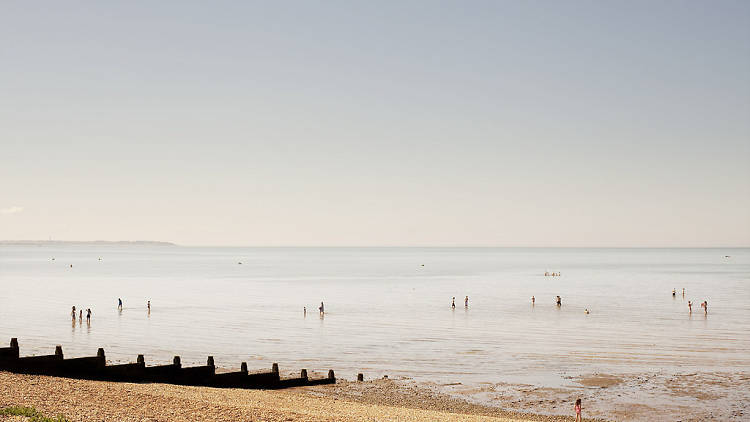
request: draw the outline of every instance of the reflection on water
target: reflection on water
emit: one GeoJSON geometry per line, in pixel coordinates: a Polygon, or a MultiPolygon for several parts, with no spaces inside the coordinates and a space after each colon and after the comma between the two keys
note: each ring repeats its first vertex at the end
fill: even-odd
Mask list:
{"type": "Polygon", "coordinates": [[[218,366],[234,367],[251,356],[259,369],[278,361],[283,368],[333,369],[345,379],[364,371],[368,377],[408,376],[418,380],[471,383],[527,381],[551,386],[566,384],[571,376],[596,372],[616,373],[645,370],[750,370],[750,334],[746,325],[750,318],[750,252],[746,249],[460,249],[378,248],[368,249],[207,248],[100,246],[0,246],[0,342],[18,336],[23,354],[47,353],[60,343],[68,356],[85,356],[105,346],[108,358],[118,361],[134,361],[136,354],[145,353],[148,364],[169,363],[174,355],[181,355],[185,365],[203,363],[207,355],[214,355],[218,366]],[[71,307],[93,310],[92,321],[84,328],[82,320],[66,327],[71,307]],[[711,313],[694,316],[688,312],[687,301],[711,303],[711,313]],[[326,313],[316,318],[300,317],[300,308],[316,309],[322,298],[326,313]],[[471,298],[471,303],[457,315],[450,298],[471,298]],[[566,275],[545,278],[544,272],[552,268],[566,275]],[[129,306],[118,310],[118,297],[129,306]]]}

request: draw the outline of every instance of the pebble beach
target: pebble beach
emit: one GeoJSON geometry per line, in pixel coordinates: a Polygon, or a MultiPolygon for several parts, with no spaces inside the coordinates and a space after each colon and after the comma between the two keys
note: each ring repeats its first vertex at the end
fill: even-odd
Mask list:
{"type": "MultiPolygon", "coordinates": [[[[115,383],[7,373],[0,371],[0,408],[15,406],[33,407],[50,417],[62,415],[71,421],[151,421],[262,421],[266,422],[287,421],[349,421],[354,422],[393,421],[481,421],[507,422],[546,421],[553,422],[571,419],[564,417],[511,413],[450,398],[425,390],[404,391],[395,381],[380,380],[361,383],[343,382],[336,385],[271,391],[263,390],[224,389],[156,384],[115,383]]],[[[3,420],[23,420],[15,416],[3,420]]]]}

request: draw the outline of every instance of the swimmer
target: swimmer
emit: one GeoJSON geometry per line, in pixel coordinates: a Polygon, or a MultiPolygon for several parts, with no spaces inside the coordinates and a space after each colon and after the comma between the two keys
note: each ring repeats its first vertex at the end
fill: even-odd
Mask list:
{"type": "Polygon", "coordinates": [[[589,310],[586,308],[584,312],[586,313],[584,314],[588,314],[586,315],[590,314],[589,310]]]}

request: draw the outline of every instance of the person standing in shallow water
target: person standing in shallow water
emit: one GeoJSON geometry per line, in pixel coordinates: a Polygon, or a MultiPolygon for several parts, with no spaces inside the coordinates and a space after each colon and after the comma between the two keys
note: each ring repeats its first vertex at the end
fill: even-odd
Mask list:
{"type": "Polygon", "coordinates": [[[87,320],[87,324],[90,324],[91,316],[92,313],[89,307],[87,310],[87,317],[86,315],[87,320]]]}
{"type": "Polygon", "coordinates": [[[82,308],[79,312],[79,322],[81,322],[82,324],[83,318],[83,311],[82,308]]]}
{"type": "Polygon", "coordinates": [[[451,306],[454,310],[455,308],[455,297],[452,298],[452,304],[451,306]]]}
{"type": "Polygon", "coordinates": [[[556,305],[559,307],[561,307],[561,298],[558,294],[558,296],[556,296],[556,305]]]}
{"type": "Polygon", "coordinates": [[[325,313],[324,308],[324,304],[321,300],[320,308],[319,306],[319,311],[320,315],[324,315],[325,313]]]}
{"type": "Polygon", "coordinates": [[[76,315],[76,310],[75,306],[72,306],[71,317],[72,315],[72,319],[75,323],[76,316],[75,313],[76,315]]]}
{"type": "Polygon", "coordinates": [[[533,306],[535,303],[535,296],[532,296],[531,301],[533,306]]]}
{"type": "Polygon", "coordinates": [[[123,303],[121,298],[118,298],[118,310],[122,310],[123,306],[123,303]]]}
{"type": "Polygon", "coordinates": [[[467,295],[465,298],[465,308],[468,308],[468,303],[469,299],[467,295]]]}
{"type": "Polygon", "coordinates": [[[692,302],[689,300],[688,302],[689,314],[692,314],[692,302]]]}

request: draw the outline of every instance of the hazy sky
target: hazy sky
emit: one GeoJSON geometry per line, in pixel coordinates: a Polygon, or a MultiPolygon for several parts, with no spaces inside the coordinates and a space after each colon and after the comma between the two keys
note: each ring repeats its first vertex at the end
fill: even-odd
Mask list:
{"type": "Polygon", "coordinates": [[[0,2],[0,239],[117,240],[161,240],[193,245],[750,246],[750,1],[441,2],[400,1],[137,2],[0,2]]]}

